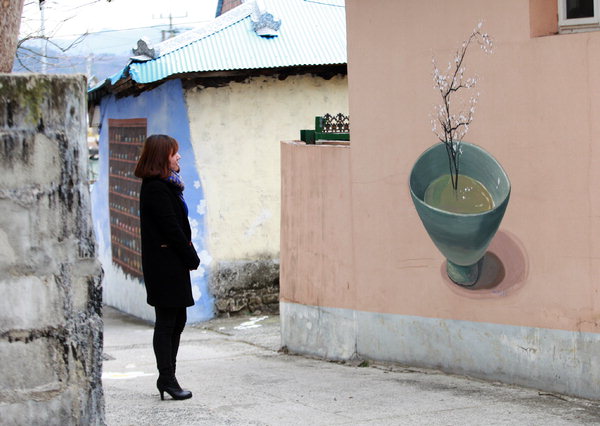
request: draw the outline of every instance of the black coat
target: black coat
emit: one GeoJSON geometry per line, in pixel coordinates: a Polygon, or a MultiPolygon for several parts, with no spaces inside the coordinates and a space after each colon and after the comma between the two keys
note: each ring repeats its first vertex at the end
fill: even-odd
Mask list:
{"type": "Polygon", "coordinates": [[[142,267],[147,294],[147,303],[152,306],[165,307],[185,307],[194,305],[191,288],[190,271],[198,268],[200,262],[197,253],[191,242],[191,230],[187,215],[187,209],[178,195],[178,187],[159,178],[147,178],[143,180],[140,192],[140,211],[142,258],[142,267]]]}

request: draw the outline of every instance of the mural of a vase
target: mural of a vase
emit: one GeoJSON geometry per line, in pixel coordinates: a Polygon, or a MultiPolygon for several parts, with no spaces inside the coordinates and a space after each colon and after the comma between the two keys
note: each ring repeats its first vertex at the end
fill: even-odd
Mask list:
{"type": "Polygon", "coordinates": [[[410,191],[412,199],[422,223],[436,246],[447,259],[447,272],[450,279],[461,286],[471,286],[477,283],[485,253],[502,220],[509,200],[511,187],[508,177],[496,159],[480,147],[466,142],[461,142],[461,172],[459,176],[459,184],[462,178],[462,188],[468,192],[477,190],[477,183],[481,184],[485,195],[472,206],[474,210],[481,210],[474,213],[459,213],[446,210],[440,206],[440,197],[443,197],[443,188],[436,190],[436,182],[444,182],[449,189],[450,197],[460,197],[461,193],[454,193],[448,173],[448,155],[444,144],[436,144],[424,152],[415,163],[410,175],[410,191]]]}
{"type": "Polygon", "coordinates": [[[477,76],[466,77],[465,58],[469,47],[476,44],[486,53],[492,53],[493,43],[491,37],[482,30],[481,21],[458,49],[446,69],[439,68],[433,58],[433,75],[434,87],[441,96],[442,103],[435,107],[435,113],[431,120],[433,131],[441,143],[426,150],[417,160],[410,175],[410,188],[411,196],[419,216],[433,242],[447,259],[447,272],[450,279],[458,285],[469,287],[475,285],[480,275],[485,253],[503,218],[509,199],[511,186],[508,177],[500,165],[492,156],[479,146],[462,141],[473,119],[479,92],[467,99],[465,95],[472,92],[478,81],[477,76]]]}

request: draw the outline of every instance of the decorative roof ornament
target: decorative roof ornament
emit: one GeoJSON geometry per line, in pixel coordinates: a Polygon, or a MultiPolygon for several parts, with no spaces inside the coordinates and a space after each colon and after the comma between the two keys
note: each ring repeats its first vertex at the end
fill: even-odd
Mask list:
{"type": "Polygon", "coordinates": [[[252,20],[253,29],[259,36],[264,37],[274,37],[279,36],[277,32],[281,25],[281,20],[275,20],[272,14],[267,12],[263,12],[259,17],[258,20],[252,20]]]}
{"type": "Polygon", "coordinates": [[[142,37],[137,42],[137,48],[133,48],[132,52],[135,56],[130,59],[138,61],[145,61],[149,60],[154,59],[159,56],[158,49],[152,48],[150,47],[148,38],[142,37]]]}

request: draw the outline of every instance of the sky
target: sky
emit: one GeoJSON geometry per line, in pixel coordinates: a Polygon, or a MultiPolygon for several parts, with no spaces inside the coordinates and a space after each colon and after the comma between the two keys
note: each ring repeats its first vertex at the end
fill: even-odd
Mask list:
{"type": "MultiPolygon", "coordinates": [[[[45,34],[55,39],[74,39],[86,32],[93,34],[106,35],[102,47],[89,43],[88,50],[111,52],[127,51],[132,48],[140,37],[145,36],[155,40],[161,29],[168,29],[170,15],[174,27],[189,29],[200,26],[214,19],[218,0],[113,0],[109,2],[105,0],[45,0],[44,7],[45,34]]],[[[42,19],[38,0],[25,0],[21,30],[21,38],[40,31],[42,19]]],[[[86,50],[85,40],[78,48],[86,50]]]]}

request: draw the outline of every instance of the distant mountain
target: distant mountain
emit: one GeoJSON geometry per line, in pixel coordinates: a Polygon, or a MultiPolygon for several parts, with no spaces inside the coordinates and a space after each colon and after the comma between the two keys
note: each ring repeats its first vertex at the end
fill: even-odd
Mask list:
{"type": "MultiPolygon", "coordinates": [[[[99,32],[87,35],[79,42],[63,52],[53,45],[57,45],[64,49],[72,44],[73,40],[52,39],[52,43],[47,43],[46,66],[46,72],[51,74],[66,73],[82,73],[87,75],[91,85],[95,82],[100,82],[120,71],[126,66],[139,39],[143,37],[149,40],[151,44],[159,43],[165,35],[169,33],[168,26],[162,27],[158,27],[128,30],[99,32]]],[[[13,72],[42,72],[43,50],[42,40],[30,40],[23,44],[19,50],[13,68],[13,72]]],[[[174,32],[182,32],[188,29],[178,28],[174,32]]]]}
{"type": "MultiPolygon", "coordinates": [[[[138,40],[143,37],[147,38],[153,43],[159,43],[162,39],[162,31],[168,30],[168,26],[158,26],[156,27],[126,30],[104,31],[89,34],[79,43],[70,50],[76,54],[81,54],[85,55],[91,52],[98,54],[131,55],[131,48],[136,46],[138,40]]],[[[72,40],[57,40],[61,45],[65,44],[72,43],[72,40]]],[[[182,28],[173,31],[184,31],[182,28]]]]}
{"type": "Polygon", "coordinates": [[[44,72],[44,61],[46,69],[45,72],[51,74],[69,74],[78,73],[85,74],[88,78],[90,85],[102,81],[123,69],[129,60],[129,55],[96,54],[80,55],[75,55],[49,48],[45,57],[42,53],[42,49],[33,47],[28,47],[26,51],[21,52],[17,51],[17,57],[14,63],[13,72],[44,72]]]}

